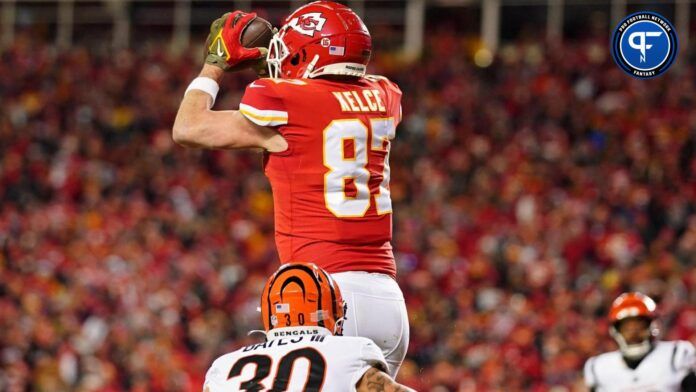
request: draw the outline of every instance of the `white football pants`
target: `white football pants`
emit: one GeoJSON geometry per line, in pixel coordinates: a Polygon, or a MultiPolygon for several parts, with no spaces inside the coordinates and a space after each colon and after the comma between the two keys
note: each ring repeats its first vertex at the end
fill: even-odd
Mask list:
{"type": "Polygon", "coordinates": [[[389,368],[388,373],[395,378],[405,357],[409,342],[409,323],[403,294],[396,281],[386,274],[353,271],[330,274],[336,281],[347,304],[346,319],[344,323],[344,335],[365,337],[370,339],[381,348],[389,368]]]}

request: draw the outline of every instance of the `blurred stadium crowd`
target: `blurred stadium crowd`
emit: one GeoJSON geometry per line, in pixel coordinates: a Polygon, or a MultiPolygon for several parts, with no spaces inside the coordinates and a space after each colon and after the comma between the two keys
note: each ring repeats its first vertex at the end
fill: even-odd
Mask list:
{"type": "MultiPolygon", "coordinates": [[[[493,66],[480,70],[461,54],[461,40],[446,32],[428,36],[429,55],[410,67],[387,55],[377,56],[372,70],[397,80],[405,94],[404,118],[392,151],[392,196],[395,202],[394,239],[400,282],[406,296],[411,320],[411,346],[399,380],[422,391],[579,391],[581,367],[586,357],[613,348],[604,316],[611,300],[625,289],[640,289],[658,300],[665,339],[696,339],[696,154],[695,69],[684,62],[656,80],[642,81],[625,76],[611,61],[605,39],[575,41],[552,50],[524,40],[505,46],[493,66]]],[[[260,327],[256,307],[265,276],[277,267],[273,235],[272,200],[257,153],[191,151],[174,145],[169,132],[184,88],[197,71],[201,61],[150,47],[97,58],[81,47],[60,53],[21,34],[12,47],[1,53],[0,84],[0,390],[154,391],[199,390],[208,363],[218,354],[259,339],[246,333],[260,327]]],[[[234,109],[249,75],[229,77],[216,107],[234,109]]]]}

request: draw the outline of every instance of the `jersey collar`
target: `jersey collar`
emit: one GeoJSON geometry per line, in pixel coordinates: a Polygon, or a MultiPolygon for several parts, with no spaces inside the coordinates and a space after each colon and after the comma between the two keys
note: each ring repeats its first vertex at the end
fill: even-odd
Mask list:
{"type": "Polygon", "coordinates": [[[286,337],[309,336],[323,336],[332,335],[330,331],[323,327],[311,326],[306,327],[292,327],[276,328],[271,330],[267,332],[267,339],[270,340],[286,337]]]}

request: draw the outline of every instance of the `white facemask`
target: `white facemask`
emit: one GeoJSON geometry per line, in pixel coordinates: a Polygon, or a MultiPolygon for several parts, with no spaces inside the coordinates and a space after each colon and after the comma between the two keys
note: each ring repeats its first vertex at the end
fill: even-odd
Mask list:
{"type": "Polygon", "coordinates": [[[284,29],[282,32],[276,32],[269,43],[269,48],[266,59],[268,67],[269,75],[272,78],[279,78],[281,75],[281,71],[282,63],[290,53],[282,38],[285,33],[284,29]]]}
{"type": "MultiPolygon", "coordinates": [[[[619,346],[619,350],[626,359],[633,360],[637,360],[642,358],[649,353],[652,348],[652,340],[649,338],[639,343],[632,344],[628,344],[623,336],[613,325],[610,329],[610,335],[612,336],[619,346]]],[[[657,329],[651,324],[649,328],[653,337],[657,335],[657,329]]]]}

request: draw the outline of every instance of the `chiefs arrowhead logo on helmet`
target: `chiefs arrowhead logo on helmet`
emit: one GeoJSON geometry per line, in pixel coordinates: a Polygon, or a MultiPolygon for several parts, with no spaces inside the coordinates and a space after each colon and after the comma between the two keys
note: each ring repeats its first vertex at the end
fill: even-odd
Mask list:
{"type": "Polygon", "coordinates": [[[326,22],[326,20],[321,13],[315,12],[317,13],[310,13],[304,14],[294,18],[288,22],[288,25],[300,33],[308,36],[313,37],[316,31],[321,31],[323,27],[326,22]]]}

